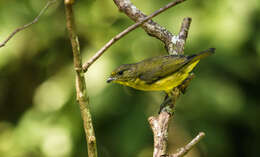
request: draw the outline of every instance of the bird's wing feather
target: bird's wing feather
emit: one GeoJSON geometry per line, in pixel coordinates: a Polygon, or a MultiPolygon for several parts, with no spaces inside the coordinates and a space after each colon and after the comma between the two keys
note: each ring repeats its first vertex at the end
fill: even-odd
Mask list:
{"type": "Polygon", "coordinates": [[[170,75],[172,74],[185,65],[188,61],[187,57],[179,55],[178,56],[174,55],[170,55],[166,56],[162,56],[149,59],[139,63],[138,67],[146,67],[144,68],[145,70],[144,71],[140,70],[142,72],[139,74],[139,78],[149,84],[150,84],[160,79],[170,75]]]}

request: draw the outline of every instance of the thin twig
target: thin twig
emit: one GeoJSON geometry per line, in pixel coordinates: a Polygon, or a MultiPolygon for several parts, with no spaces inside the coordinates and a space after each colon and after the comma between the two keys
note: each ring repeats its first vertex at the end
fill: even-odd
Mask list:
{"type": "Polygon", "coordinates": [[[130,26],[126,29],[114,37],[98,51],[90,60],[83,64],[83,70],[86,71],[88,70],[89,66],[93,64],[103,53],[117,41],[123,37],[130,32],[137,28],[145,22],[154,17],[165,11],[170,8],[180,3],[186,1],[184,0],[177,0],[175,1],[170,3],[165,6],[154,12],[150,15],[143,18],[143,19],[136,23],[130,26]]]}
{"type": "Polygon", "coordinates": [[[204,132],[200,132],[192,141],[185,146],[181,148],[178,149],[176,153],[169,155],[169,157],[182,157],[188,153],[196,144],[200,142],[200,141],[205,135],[205,133],[204,132]]]}
{"type": "Polygon", "coordinates": [[[89,107],[89,102],[86,91],[86,83],[84,77],[84,73],[82,67],[82,58],[80,52],[80,47],[78,39],[76,32],[76,30],[73,12],[72,6],[74,2],[74,0],[65,0],[65,6],[66,18],[67,22],[66,22],[71,42],[73,53],[74,62],[74,66],[76,73],[76,84],[77,100],[79,104],[82,118],[83,119],[84,127],[88,149],[88,156],[91,157],[97,157],[96,137],[95,136],[91,115],[89,107]]]}
{"type": "Polygon", "coordinates": [[[49,1],[48,1],[44,7],[40,12],[37,17],[34,18],[34,20],[22,26],[15,29],[1,44],[0,42],[0,48],[6,45],[7,42],[15,35],[19,32],[29,27],[35,23],[38,22],[38,21],[41,16],[49,7],[50,6],[56,2],[58,0],[51,0],[49,1]]]}

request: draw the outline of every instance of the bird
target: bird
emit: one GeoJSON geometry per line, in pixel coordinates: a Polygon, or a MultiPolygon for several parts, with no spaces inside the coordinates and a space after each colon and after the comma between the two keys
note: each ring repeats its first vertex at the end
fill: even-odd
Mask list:
{"type": "Polygon", "coordinates": [[[113,70],[111,74],[107,80],[107,83],[116,83],[134,88],[138,90],[147,91],[163,91],[169,94],[172,90],[174,88],[182,84],[188,77],[192,71],[194,69],[201,59],[210,56],[215,53],[215,48],[210,48],[199,53],[191,55],[164,55],[152,57],[133,64],[124,64],[113,70]]]}

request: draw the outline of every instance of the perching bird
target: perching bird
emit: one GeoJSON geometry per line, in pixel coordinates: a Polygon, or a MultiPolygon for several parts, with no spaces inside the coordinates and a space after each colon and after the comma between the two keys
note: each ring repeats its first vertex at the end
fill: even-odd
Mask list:
{"type": "Polygon", "coordinates": [[[108,83],[111,82],[117,83],[134,88],[139,90],[148,91],[164,91],[168,93],[175,87],[181,85],[184,80],[188,77],[190,73],[199,62],[203,58],[211,55],[215,52],[215,48],[211,48],[197,54],[192,55],[188,56],[180,55],[174,55],[158,56],[143,60],[137,63],[131,64],[125,64],[120,66],[113,71],[107,81],[108,83]]]}

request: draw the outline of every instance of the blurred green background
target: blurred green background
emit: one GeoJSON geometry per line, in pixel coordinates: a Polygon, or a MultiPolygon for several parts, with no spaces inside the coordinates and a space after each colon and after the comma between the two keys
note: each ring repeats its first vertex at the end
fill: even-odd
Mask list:
{"type": "MultiPolygon", "coordinates": [[[[186,46],[185,53],[190,54],[212,47],[216,47],[216,54],[202,61],[195,70],[196,77],[190,85],[186,93],[178,100],[175,117],[170,126],[169,143],[169,151],[173,152],[188,142],[200,131],[206,132],[206,136],[186,157],[218,157],[222,156],[235,157],[259,157],[260,126],[258,121],[260,117],[260,94],[260,1],[256,0],[239,1],[233,0],[190,0],[169,10],[158,16],[154,20],[174,33],[178,33],[183,17],[192,17],[192,22],[186,46]]],[[[79,108],[75,98],[74,75],[71,48],[66,29],[63,2],[60,1],[48,9],[38,23],[19,33],[4,47],[0,49],[0,157],[82,157],[87,155],[85,138],[79,108]]],[[[157,114],[160,104],[164,97],[163,93],[157,92],[143,92],[113,84],[107,84],[106,79],[114,68],[125,63],[133,63],[152,56],[166,54],[163,44],[156,39],[148,36],[142,29],[138,28],[111,47],[89,70],[86,74],[87,88],[90,100],[99,153],[99,157],[152,157],[153,145],[152,133],[146,120],[149,116],[157,114]]],[[[118,11],[112,0],[86,0],[82,1],[78,0],[74,7],[80,43],[84,61],[89,58],[111,38],[134,22],[118,11]]],[[[14,29],[32,20],[45,5],[46,1],[26,0],[0,0],[0,41],[4,40],[14,29]]],[[[149,14],[171,1],[169,0],[133,0],[132,2],[145,13],[149,14]]]]}

